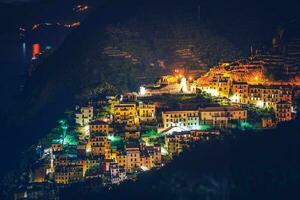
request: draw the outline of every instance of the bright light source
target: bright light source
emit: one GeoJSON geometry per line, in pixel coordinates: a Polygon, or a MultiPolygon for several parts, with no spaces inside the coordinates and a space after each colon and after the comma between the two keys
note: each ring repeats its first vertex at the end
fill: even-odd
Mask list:
{"type": "Polygon", "coordinates": [[[139,167],[144,171],[148,171],[150,169],[144,166],[139,167]]]}
{"type": "Polygon", "coordinates": [[[85,125],[87,126],[84,126],[83,131],[84,129],[84,135],[87,136],[89,135],[90,130],[89,125],[85,125]]]}
{"type": "Polygon", "coordinates": [[[86,153],[90,153],[91,151],[91,145],[87,145],[86,148],[86,153]]]}
{"type": "Polygon", "coordinates": [[[168,155],[169,154],[167,150],[163,147],[161,147],[161,155],[168,155]]]}
{"type": "Polygon", "coordinates": [[[208,88],[209,89],[204,89],[204,91],[212,96],[219,96],[219,92],[217,90],[208,88]]]}
{"type": "Polygon", "coordinates": [[[261,100],[257,102],[256,105],[257,107],[262,108],[264,107],[264,101],[261,101],[261,100]]]}
{"type": "Polygon", "coordinates": [[[140,92],[139,92],[141,96],[145,96],[146,92],[146,88],[141,86],[140,88],[140,92]]]}
{"type": "Polygon", "coordinates": [[[230,97],[230,100],[233,102],[238,102],[239,101],[239,97],[236,95],[234,95],[230,97]]]}
{"type": "Polygon", "coordinates": [[[186,79],[184,76],[181,80],[180,86],[183,92],[184,93],[188,93],[187,85],[186,80],[186,79]]]}

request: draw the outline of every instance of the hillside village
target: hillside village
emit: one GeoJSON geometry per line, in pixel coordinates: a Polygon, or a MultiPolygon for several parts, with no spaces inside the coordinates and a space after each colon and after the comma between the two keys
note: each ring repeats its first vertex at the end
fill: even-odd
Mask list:
{"type": "Polygon", "coordinates": [[[51,141],[48,139],[44,140],[37,146],[36,151],[40,153],[32,171],[30,183],[16,192],[17,200],[26,195],[57,195],[57,189],[71,184],[84,182],[106,187],[110,187],[129,179],[134,181],[140,172],[161,168],[196,141],[203,141],[213,139],[219,139],[231,129],[252,130],[275,128],[278,123],[292,120],[296,115],[294,99],[299,96],[299,84],[292,82],[285,84],[269,80],[263,75],[261,67],[238,61],[231,63],[224,63],[212,69],[206,73],[176,69],[172,75],[163,76],[154,84],[141,85],[139,92],[133,92],[102,98],[94,98],[85,104],[76,106],[72,119],[59,121],[58,126],[51,141]],[[52,189],[47,192],[35,189],[45,184],[52,189]],[[199,78],[194,76],[202,74],[199,78]]]}

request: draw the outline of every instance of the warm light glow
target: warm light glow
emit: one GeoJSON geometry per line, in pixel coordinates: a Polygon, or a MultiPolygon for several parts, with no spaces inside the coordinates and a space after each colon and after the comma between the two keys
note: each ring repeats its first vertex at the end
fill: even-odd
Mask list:
{"type": "Polygon", "coordinates": [[[217,90],[208,88],[209,89],[205,89],[202,91],[204,91],[212,96],[219,96],[219,92],[217,90]]]}
{"type": "Polygon", "coordinates": [[[90,153],[91,151],[91,145],[87,145],[86,148],[86,153],[90,153]]]}

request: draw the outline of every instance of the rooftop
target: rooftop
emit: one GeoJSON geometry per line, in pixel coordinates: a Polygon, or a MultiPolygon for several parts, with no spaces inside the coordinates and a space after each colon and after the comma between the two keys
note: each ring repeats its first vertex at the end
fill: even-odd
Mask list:
{"type": "Polygon", "coordinates": [[[222,106],[218,107],[213,107],[199,108],[200,113],[202,111],[243,111],[246,109],[239,108],[241,107],[233,106],[227,106],[223,107],[225,106],[221,107],[222,106]]]}

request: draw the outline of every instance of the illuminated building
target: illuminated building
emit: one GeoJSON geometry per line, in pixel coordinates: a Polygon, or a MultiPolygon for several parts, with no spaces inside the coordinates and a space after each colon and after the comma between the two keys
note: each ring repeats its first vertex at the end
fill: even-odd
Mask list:
{"type": "Polygon", "coordinates": [[[193,141],[205,140],[209,140],[211,136],[218,136],[220,135],[220,131],[218,130],[193,130],[191,131],[190,132],[190,140],[193,141]]]}
{"type": "Polygon", "coordinates": [[[113,128],[112,127],[109,123],[102,121],[94,121],[89,123],[90,131],[91,133],[98,132],[102,132],[109,133],[113,132],[113,128]]]}
{"type": "Polygon", "coordinates": [[[135,141],[130,141],[129,144],[127,144],[125,148],[127,162],[126,160],[126,169],[129,171],[131,171],[135,169],[140,167],[141,165],[140,149],[138,141],[134,140],[135,141]]]}
{"type": "Polygon", "coordinates": [[[139,139],[140,137],[140,132],[138,131],[131,131],[127,130],[126,132],[125,130],[125,139],[139,139]]]}
{"type": "Polygon", "coordinates": [[[83,168],[83,175],[85,176],[86,173],[95,172],[95,171],[99,173],[100,169],[101,160],[99,158],[95,158],[92,157],[88,158],[87,158],[84,163],[83,168]]]}
{"type": "Polygon", "coordinates": [[[141,149],[141,167],[144,171],[145,169],[149,170],[155,167],[160,167],[161,165],[161,147],[159,146],[145,146],[145,147],[141,149]]]}
{"type": "Polygon", "coordinates": [[[41,183],[45,182],[46,178],[46,166],[42,165],[38,166],[35,166],[34,173],[34,182],[37,183],[41,183]]]}
{"type": "Polygon", "coordinates": [[[58,184],[62,184],[64,185],[79,182],[83,181],[83,166],[79,165],[79,166],[74,165],[76,166],[70,165],[72,166],[57,166],[55,169],[54,178],[55,176],[55,183],[58,184]]]}
{"type": "Polygon", "coordinates": [[[139,95],[142,96],[153,96],[165,94],[195,94],[196,92],[196,84],[193,80],[191,76],[190,78],[192,79],[187,80],[183,75],[180,75],[176,76],[164,76],[155,84],[141,85],[139,95]]]}
{"type": "Polygon", "coordinates": [[[148,122],[149,121],[155,121],[156,119],[156,109],[155,105],[151,104],[146,104],[140,103],[138,107],[138,114],[139,120],[143,122],[144,121],[148,122]]]}
{"type": "Polygon", "coordinates": [[[162,112],[162,117],[163,125],[165,129],[172,127],[178,126],[183,128],[192,130],[193,129],[198,129],[199,127],[199,115],[198,110],[179,110],[177,111],[170,111],[162,112]]]}
{"type": "Polygon", "coordinates": [[[112,114],[114,110],[114,106],[120,104],[120,99],[116,97],[112,96],[106,98],[108,98],[108,104],[109,104],[111,108],[110,112],[112,112],[112,114]]]}
{"type": "Polygon", "coordinates": [[[165,143],[167,150],[170,155],[176,155],[180,154],[183,150],[189,147],[190,139],[190,132],[179,132],[181,133],[176,133],[172,135],[169,135],[165,136],[165,143]]]}
{"type": "Polygon", "coordinates": [[[125,153],[123,152],[119,152],[116,156],[116,161],[118,165],[124,168],[127,166],[127,158],[125,153]]]}
{"type": "Polygon", "coordinates": [[[137,108],[135,103],[126,103],[122,104],[119,104],[114,106],[113,114],[114,116],[114,121],[117,123],[123,124],[124,123],[129,126],[135,125],[137,122],[137,108]]]}
{"type": "Polygon", "coordinates": [[[182,79],[181,77],[180,86],[180,90],[184,93],[188,93],[188,91],[187,82],[185,77],[183,77],[182,79]]]}
{"type": "Polygon", "coordinates": [[[151,169],[153,167],[153,163],[152,158],[148,153],[149,152],[143,151],[141,153],[141,166],[146,167],[144,168],[148,170],[151,169]]]}
{"type": "Polygon", "coordinates": [[[210,82],[210,84],[209,88],[213,91],[217,91],[218,95],[215,96],[229,97],[231,82],[229,78],[227,77],[221,77],[223,78],[218,78],[213,80],[213,81],[210,82]]]}
{"type": "Polygon", "coordinates": [[[179,94],[180,92],[180,85],[179,83],[175,83],[169,84],[159,83],[161,84],[157,84],[143,85],[140,89],[140,95],[143,94],[142,96],[153,96],[165,94],[179,94]]]}
{"type": "Polygon", "coordinates": [[[240,103],[245,104],[249,103],[248,102],[248,96],[249,92],[248,90],[249,88],[247,83],[243,82],[233,82],[231,88],[231,92],[232,96],[230,98],[232,102],[240,103]]]}
{"type": "Polygon", "coordinates": [[[160,167],[161,165],[161,147],[159,146],[148,146],[146,147],[145,147],[144,151],[146,151],[150,156],[152,161],[152,165],[150,169],[153,167],[160,167]]]}
{"type": "Polygon", "coordinates": [[[292,120],[291,103],[290,103],[286,101],[281,101],[276,104],[276,109],[275,111],[277,122],[289,121],[292,120]]]}
{"type": "Polygon", "coordinates": [[[55,152],[59,152],[63,151],[63,145],[59,143],[55,143],[51,145],[51,147],[54,153],[55,152]]]}
{"type": "Polygon", "coordinates": [[[217,126],[226,127],[230,124],[231,121],[246,121],[247,119],[247,110],[243,109],[239,107],[229,106],[225,106],[227,107],[212,107],[200,108],[199,110],[199,114],[201,123],[206,124],[217,126]]]}
{"type": "Polygon", "coordinates": [[[281,101],[285,101],[292,102],[292,92],[290,87],[288,86],[267,85],[253,85],[249,86],[249,103],[256,105],[259,107],[272,107],[270,108],[276,109],[276,104],[281,101]]]}
{"type": "Polygon", "coordinates": [[[82,107],[80,108],[80,112],[75,114],[75,119],[76,123],[81,125],[81,126],[89,124],[90,120],[91,122],[93,118],[93,107],[91,106],[87,107],[82,107]]]}
{"type": "Polygon", "coordinates": [[[270,118],[262,118],[262,123],[261,127],[263,128],[267,128],[274,127],[275,124],[274,123],[272,119],[270,118]]]}
{"type": "Polygon", "coordinates": [[[55,168],[57,166],[82,166],[84,165],[84,161],[81,159],[76,158],[78,157],[71,157],[67,154],[56,154],[56,159],[54,160],[54,164],[55,168]]]}
{"type": "Polygon", "coordinates": [[[104,185],[119,184],[123,181],[127,179],[126,172],[124,169],[125,168],[120,167],[115,161],[111,159],[108,159],[104,161],[103,166],[103,183],[104,185]]]}
{"type": "Polygon", "coordinates": [[[107,158],[109,157],[110,147],[111,147],[111,143],[108,139],[108,137],[107,133],[106,133],[96,132],[98,133],[93,133],[89,139],[89,143],[91,147],[91,155],[94,156],[101,156],[101,155],[107,158]]]}

